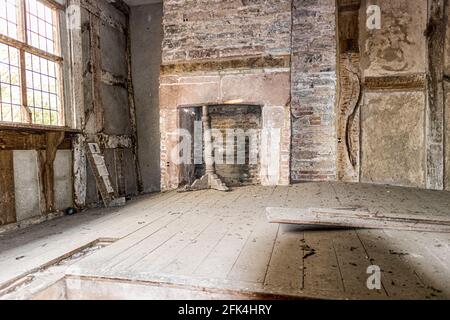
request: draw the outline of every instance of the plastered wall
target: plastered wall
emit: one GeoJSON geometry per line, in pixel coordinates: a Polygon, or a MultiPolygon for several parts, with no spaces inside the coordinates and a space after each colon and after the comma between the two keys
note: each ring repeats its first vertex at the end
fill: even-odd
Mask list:
{"type": "Polygon", "coordinates": [[[144,192],[154,192],[160,190],[160,182],[161,178],[160,167],[160,132],[159,109],[159,73],[162,60],[161,46],[163,35],[162,19],[163,17],[163,6],[161,2],[157,4],[133,7],[132,6],[130,24],[132,69],[136,108],[139,165],[142,178],[142,186],[144,192]]]}

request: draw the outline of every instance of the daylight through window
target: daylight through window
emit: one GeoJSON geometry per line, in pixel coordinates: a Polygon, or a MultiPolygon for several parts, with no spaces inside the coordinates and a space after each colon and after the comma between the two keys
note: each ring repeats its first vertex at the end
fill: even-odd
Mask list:
{"type": "Polygon", "coordinates": [[[62,61],[59,45],[59,9],[57,3],[47,0],[0,0],[0,123],[18,123],[34,125],[63,126],[64,120],[61,71],[62,61]]]}

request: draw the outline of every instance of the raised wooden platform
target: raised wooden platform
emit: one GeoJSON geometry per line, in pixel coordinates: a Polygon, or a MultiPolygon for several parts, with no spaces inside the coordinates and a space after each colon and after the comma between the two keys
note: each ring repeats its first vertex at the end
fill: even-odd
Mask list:
{"type": "Polygon", "coordinates": [[[65,272],[65,298],[70,299],[178,299],[254,298],[273,299],[279,298],[382,299],[414,298],[423,299],[450,299],[450,234],[443,234],[397,231],[369,230],[309,230],[299,227],[268,224],[266,217],[265,207],[329,207],[358,206],[398,213],[426,213],[437,216],[450,216],[450,193],[364,185],[352,185],[337,183],[315,183],[276,188],[252,187],[239,188],[229,193],[206,191],[187,193],[169,193],[140,199],[110,214],[102,214],[96,218],[88,215],[78,217],[79,223],[61,232],[59,225],[68,224],[63,220],[53,222],[53,229],[31,228],[25,238],[36,232],[42,236],[21,244],[23,248],[13,247],[21,238],[17,235],[7,235],[10,247],[0,244],[0,268],[5,267],[10,278],[15,273],[10,269],[23,270],[32,266],[32,259],[27,259],[31,249],[36,264],[40,260],[36,255],[46,252],[48,260],[52,247],[75,246],[81,239],[116,238],[117,241],[68,266],[65,272]],[[367,289],[367,267],[377,264],[382,270],[382,289],[377,291],[367,289]],[[54,233],[48,239],[43,230],[54,233]]]}

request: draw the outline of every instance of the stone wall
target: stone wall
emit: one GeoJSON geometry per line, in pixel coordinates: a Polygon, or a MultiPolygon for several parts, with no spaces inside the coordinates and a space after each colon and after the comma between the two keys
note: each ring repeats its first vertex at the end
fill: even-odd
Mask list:
{"type": "Polygon", "coordinates": [[[266,185],[289,184],[291,127],[290,118],[290,82],[291,0],[245,1],[166,0],[164,4],[164,19],[163,62],[160,88],[161,128],[162,137],[161,154],[162,189],[178,188],[181,179],[180,174],[184,169],[176,165],[171,157],[177,141],[173,134],[179,124],[178,109],[185,106],[224,105],[232,108],[236,105],[256,105],[262,107],[262,126],[273,133],[262,151],[260,174],[261,183],[266,185]]]}
{"type": "Polygon", "coordinates": [[[370,183],[389,184],[422,188],[431,187],[427,182],[427,158],[431,159],[426,150],[430,143],[427,139],[427,131],[430,125],[427,120],[427,87],[426,83],[427,61],[427,39],[424,35],[426,30],[428,14],[427,1],[387,0],[362,1],[360,12],[360,39],[362,86],[361,113],[361,162],[360,181],[370,183]],[[374,4],[380,6],[382,14],[381,30],[369,30],[366,26],[366,12],[368,4],[374,4]]]}
{"type": "MultiPolygon", "coordinates": [[[[246,75],[236,77],[234,81],[242,81],[229,92],[219,89],[219,100],[231,98],[247,102],[259,102],[268,100],[270,106],[290,109],[292,104],[292,125],[289,116],[277,121],[277,112],[263,108],[267,125],[282,128],[282,141],[292,138],[292,151],[289,143],[282,143],[276,153],[283,155],[274,165],[266,164],[266,172],[282,172],[282,178],[269,180],[276,184],[302,180],[331,180],[336,178],[336,148],[335,117],[336,65],[335,4],[333,0],[319,1],[204,1],[181,1],[169,0],[164,2],[163,70],[170,70],[168,73],[217,72],[241,73],[246,75]],[[258,94],[276,77],[281,77],[281,72],[287,72],[292,75],[287,78],[283,75],[283,85],[287,85],[292,92],[291,99],[279,100],[280,83],[266,89],[262,96],[258,94]],[[276,60],[279,56],[292,58],[292,67],[276,60]],[[263,57],[259,62],[243,60],[248,56],[263,57]],[[196,61],[203,61],[207,66],[198,67],[196,61]],[[284,127],[284,123],[288,123],[289,131],[284,127]],[[281,169],[268,168],[281,165],[281,169]],[[292,165],[292,176],[289,172],[292,165]],[[220,97],[223,92],[226,97],[220,97]]],[[[197,78],[201,85],[183,85],[190,92],[174,92],[175,86],[169,88],[163,81],[161,95],[178,95],[180,101],[185,94],[192,98],[192,91],[208,90],[212,102],[217,101],[217,89],[212,78],[197,78]]],[[[161,169],[169,176],[163,179],[163,186],[177,172],[168,172],[167,144],[163,140],[161,169]]],[[[168,110],[162,110],[162,120],[163,132],[167,132],[166,126],[172,127],[175,119],[169,121],[168,110]]],[[[219,87],[231,85],[229,81],[219,81],[219,87]]],[[[269,182],[263,178],[263,184],[269,182]]],[[[163,102],[162,109],[167,109],[163,102]]]]}
{"type": "MultiPolygon", "coordinates": [[[[444,15],[432,8],[442,8],[449,1],[365,0],[220,1],[181,1],[169,0],[164,2],[163,78],[161,92],[171,100],[161,104],[161,122],[164,134],[176,124],[175,111],[170,111],[178,104],[203,101],[223,102],[227,99],[242,99],[246,102],[272,101],[281,89],[278,85],[263,92],[261,88],[272,82],[272,76],[289,72],[290,100],[283,105],[290,112],[289,132],[283,139],[291,138],[290,149],[286,149],[287,144],[280,146],[286,151],[282,159],[290,170],[289,181],[331,181],[335,180],[389,184],[435,189],[450,188],[450,160],[448,113],[449,34],[445,45],[444,15]],[[381,30],[370,30],[366,26],[368,5],[378,5],[381,9],[381,30]],[[282,63],[285,56],[291,57],[289,63],[282,63]],[[260,92],[265,99],[258,99],[260,92]]],[[[172,187],[176,186],[171,179],[178,174],[170,168],[167,141],[163,134],[162,157],[163,183],[172,187]]],[[[274,106],[281,107],[279,100],[274,106]]]]}
{"type": "Polygon", "coordinates": [[[290,53],[291,15],[291,0],[268,0],[264,1],[246,0],[218,0],[214,1],[204,0],[164,0],[164,20],[163,63],[194,60],[226,58],[239,56],[290,53]]]}
{"type": "Polygon", "coordinates": [[[161,155],[162,189],[165,190],[179,187],[181,180],[181,168],[172,157],[178,154],[177,147],[179,140],[177,133],[179,126],[179,107],[211,105],[224,105],[229,108],[233,108],[237,105],[259,105],[262,109],[262,130],[266,129],[270,136],[266,138],[266,143],[262,143],[260,179],[263,185],[289,185],[290,131],[290,82],[289,69],[279,69],[266,73],[260,68],[248,69],[232,69],[219,71],[213,70],[203,73],[162,74],[161,79],[160,99],[161,117],[161,155]]]}
{"type": "Polygon", "coordinates": [[[317,0],[311,1],[295,0],[293,9],[292,84],[292,113],[293,117],[292,128],[292,181],[309,180],[336,180],[336,157],[337,149],[335,107],[336,85],[336,8],[334,0],[317,0]]]}

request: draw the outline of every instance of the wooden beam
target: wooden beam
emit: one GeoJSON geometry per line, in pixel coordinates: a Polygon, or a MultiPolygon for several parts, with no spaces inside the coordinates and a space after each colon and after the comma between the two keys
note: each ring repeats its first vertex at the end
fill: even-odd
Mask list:
{"type": "Polygon", "coordinates": [[[10,224],[16,222],[15,199],[14,172],[13,163],[13,151],[0,151],[0,226],[10,224]]]}
{"type": "Polygon", "coordinates": [[[100,37],[100,26],[101,22],[99,18],[98,18],[91,14],[90,19],[90,31],[91,53],[91,65],[93,78],[92,85],[93,104],[94,110],[96,127],[95,132],[98,133],[102,132],[104,128],[104,112],[103,103],[101,97],[102,70],[100,37]]]}
{"type": "Polygon", "coordinates": [[[443,190],[444,186],[444,102],[444,77],[445,55],[445,49],[447,22],[446,7],[449,0],[429,0],[429,11],[428,24],[426,34],[428,41],[428,61],[429,65],[428,86],[427,130],[427,189],[443,190]]]}
{"type": "Polygon", "coordinates": [[[27,44],[17,40],[9,37],[2,34],[0,34],[0,43],[1,43],[18,48],[19,50],[23,50],[34,55],[36,55],[42,58],[60,63],[63,62],[63,58],[59,56],[51,54],[27,44]]]}
{"type": "Polygon", "coordinates": [[[39,125],[19,123],[4,122],[0,122],[0,131],[19,131],[39,133],[46,132],[63,132],[75,134],[76,133],[81,133],[81,130],[71,128],[62,126],[53,126],[39,125]]]}
{"type": "Polygon", "coordinates": [[[118,86],[127,89],[128,84],[126,78],[122,76],[113,74],[107,71],[103,70],[101,72],[101,79],[102,83],[113,86],[118,86]]]}
{"type": "Polygon", "coordinates": [[[65,6],[61,4],[54,0],[37,0],[48,6],[52,8],[52,9],[61,10],[65,10],[65,6]]]}
{"type": "Polygon", "coordinates": [[[372,91],[383,90],[400,90],[398,91],[413,90],[415,91],[420,90],[426,90],[427,86],[427,75],[420,73],[415,74],[392,76],[368,77],[364,77],[364,84],[363,82],[364,89],[372,91]]]}
{"type": "Polygon", "coordinates": [[[112,17],[105,13],[98,7],[97,2],[98,1],[86,0],[81,0],[80,3],[81,7],[88,11],[88,12],[102,21],[106,24],[116,29],[125,34],[126,34],[126,26],[112,18],[112,17]]]}
{"type": "Polygon", "coordinates": [[[131,36],[130,19],[128,14],[127,17],[127,43],[126,47],[127,65],[128,70],[127,83],[127,87],[129,107],[129,111],[130,119],[132,130],[132,140],[133,148],[132,150],[133,154],[134,164],[137,180],[137,188],[139,192],[144,192],[142,174],[140,169],[138,155],[138,140],[137,117],[135,95],[133,81],[132,63],[131,40],[131,36]]]}
{"type": "MultiPolygon", "coordinates": [[[[20,132],[12,131],[4,131],[0,130],[0,150],[47,150],[47,140],[45,132],[41,133],[20,132]]],[[[72,146],[71,138],[67,136],[59,146],[59,150],[71,150],[72,146]]],[[[65,134],[62,132],[63,136],[65,134]]]]}
{"type": "Polygon", "coordinates": [[[130,7],[122,0],[113,0],[109,2],[112,6],[118,10],[127,17],[130,15],[130,7]]]}
{"type": "Polygon", "coordinates": [[[340,209],[307,209],[285,208],[267,208],[267,216],[270,223],[322,226],[329,227],[361,228],[364,229],[388,229],[427,232],[450,233],[450,218],[439,218],[429,218],[426,214],[410,216],[398,214],[372,214],[367,211],[363,211],[359,209],[350,209],[346,208],[340,209]]]}
{"type": "Polygon", "coordinates": [[[185,62],[165,64],[161,66],[161,74],[166,75],[204,71],[210,71],[212,70],[217,71],[231,69],[279,68],[290,68],[290,61],[291,57],[287,55],[281,56],[253,56],[238,58],[231,58],[212,60],[198,60],[190,62],[185,62]]]}
{"type": "Polygon", "coordinates": [[[56,157],[57,150],[64,139],[64,133],[58,132],[50,132],[46,134],[46,149],[38,152],[39,163],[40,169],[40,174],[41,190],[42,194],[41,199],[42,203],[41,205],[44,212],[48,214],[53,212],[56,210],[55,205],[54,177],[54,161],[56,157]]]}

